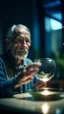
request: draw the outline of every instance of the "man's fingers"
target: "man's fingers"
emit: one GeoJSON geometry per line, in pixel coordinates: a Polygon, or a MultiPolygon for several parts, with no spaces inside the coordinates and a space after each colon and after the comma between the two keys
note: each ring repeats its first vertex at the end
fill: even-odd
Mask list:
{"type": "Polygon", "coordinates": [[[39,88],[43,88],[46,87],[47,84],[45,83],[41,83],[39,86],[39,88]]]}
{"type": "Polygon", "coordinates": [[[24,80],[22,80],[18,83],[25,84],[26,84],[30,82],[30,80],[31,82],[33,78],[31,77],[28,78],[24,80]]]}
{"type": "Polygon", "coordinates": [[[25,84],[30,83],[28,82],[32,81],[32,78],[27,79],[24,83],[25,84]]]}
{"type": "Polygon", "coordinates": [[[31,71],[27,70],[23,72],[23,75],[26,76],[32,75],[36,74],[39,70],[39,68],[36,68],[32,70],[31,71]]]}
{"type": "Polygon", "coordinates": [[[34,78],[30,77],[29,78],[23,81],[21,80],[16,84],[15,84],[14,88],[16,88],[20,86],[21,85],[29,83],[31,80],[32,82],[32,79],[34,78]]]}
{"type": "Polygon", "coordinates": [[[39,62],[34,62],[34,63],[29,65],[29,66],[26,67],[26,70],[32,70],[36,68],[36,67],[40,67],[41,65],[41,63],[39,62]]]}
{"type": "Polygon", "coordinates": [[[34,74],[35,74],[40,70],[37,68],[32,71],[28,71],[30,70],[26,71],[28,70],[23,71],[23,76],[19,75],[17,78],[17,82],[24,81],[28,79],[29,78],[34,76],[34,74]]]}
{"type": "Polygon", "coordinates": [[[38,85],[36,85],[35,84],[34,89],[41,89],[45,87],[46,87],[47,84],[45,83],[38,83],[38,85]]]}

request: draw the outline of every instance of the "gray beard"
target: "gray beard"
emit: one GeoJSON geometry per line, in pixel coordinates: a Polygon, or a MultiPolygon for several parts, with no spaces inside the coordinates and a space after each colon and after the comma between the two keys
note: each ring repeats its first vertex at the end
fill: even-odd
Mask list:
{"type": "Polygon", "coordinates": [[[28,54],[28,53],[22,56],[16,55],[15,58],[17,58],[21,60],[27,58],[28,54]]]}
{"type": "Polygon", "coordinates": [[[17,55],[14,53],[12,53],[14,57],[19,59],[20,60],[27,58],[28,54],[28,50],[27,53],[23,55],[20,56],[18,53],[17,55]]]}
{"type": "Polygon", "coordinates": [[[22,55],[17,54],[19,53],[16,54],[12,49],[11,51],[12,55],[14,58],[18,58],[20,60],[27,58],[29,50],[24,54],[22,55]]]}

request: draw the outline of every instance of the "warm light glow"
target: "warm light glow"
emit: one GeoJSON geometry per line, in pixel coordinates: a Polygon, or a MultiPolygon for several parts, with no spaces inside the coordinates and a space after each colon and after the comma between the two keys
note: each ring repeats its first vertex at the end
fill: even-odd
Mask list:
{"type": "MultiPolygon", "coordinates": [[[[45,77],[45,78],[40,79],[43,80],[45,82],[46,82],[50,79],[48,78],[45,77]]],[[[48,75],[48,74],[47,73],[47,75],[48,75]]]]}
{"type": "Polygon", "coordinates": [[[46,103],[45,102],[42,106],[42,112],[43,114],[47,114],[49,110],[49,105],[46,103]]]}
{"type": "Polygon", "coordinates": [[[47,90],[44,90],[42,93],[42,95],[49,95],[51,93],[47,90]]]}

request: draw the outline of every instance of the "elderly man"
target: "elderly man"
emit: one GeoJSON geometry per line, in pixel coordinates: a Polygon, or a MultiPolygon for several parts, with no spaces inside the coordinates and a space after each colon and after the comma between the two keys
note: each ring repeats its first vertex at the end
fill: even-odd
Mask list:
{"type": "Polygon", "coordinates": [[[15,94],[22,93],[28,91],[29,89],[42,88],[46,86],[46,84],[41,82],[40,83],[36,83],[36,79],[35,75],[38,71],[40,66],[41,66],[41,63],[37,62],[35,62],[35,63],[31,61],[31,60],[27,58],[29,50],[29,48],[31,44],[31,36],[30,31],[26,26],[19,24],[18,25],[14,25],[9,29],[5,40],[6,46],[6,53],[2,55],[1,54],[0,61],[0,97],[10,97],[15,94]]]}

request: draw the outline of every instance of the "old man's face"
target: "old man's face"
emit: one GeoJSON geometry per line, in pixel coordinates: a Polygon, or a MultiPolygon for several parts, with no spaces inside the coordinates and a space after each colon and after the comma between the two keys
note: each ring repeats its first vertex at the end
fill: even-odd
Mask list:
{"type": "Polygon", "coordinates": [[[27,57],[30,45],[31,45],[31,41],[29,31],[28,33],[27,29],[23,28],[21,28],[20,35],[17,35],[12,43],[11,47],[11,51],[12,53],[15,57],[16,58],[22,59],[26,57],[27,57]]]}

